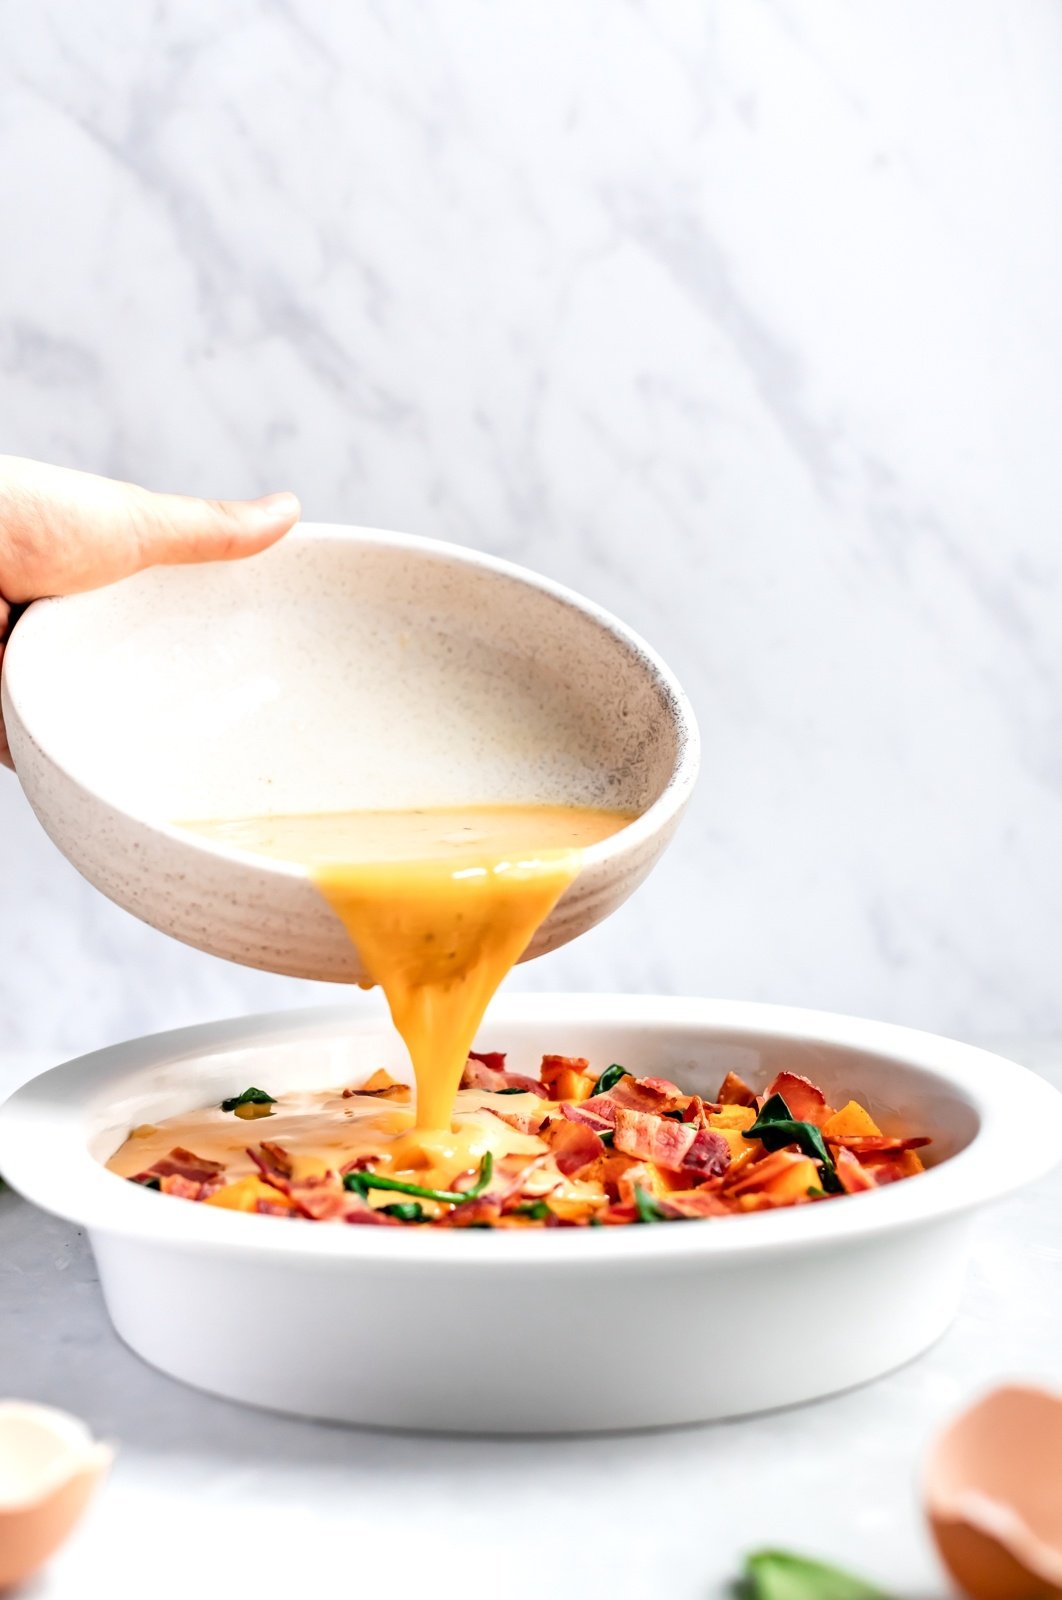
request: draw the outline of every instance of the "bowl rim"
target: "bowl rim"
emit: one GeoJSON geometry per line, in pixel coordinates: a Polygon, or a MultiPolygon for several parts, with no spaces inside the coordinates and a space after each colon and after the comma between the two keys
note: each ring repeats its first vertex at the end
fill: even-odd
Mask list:
{"type": "Polygon", "coordinates": [[[979,1125],[969,1145],[916,1179],[818,1206],[703,1220],[675,1227],[475,1233],[382,1229],[292,1226],[291,1220],[218,1211],[148,1192],[111,1173],[89,1152],[87,1118],[108,1090],[178,1059],[242,1047],[389,1032],[386,1018],[366,1016],[348,1005],[258,1014],[142,1037],[67,1062],[28,1081],[0,1107],[0,1169],[11,1186],[37,1205],[97,1232],[184,1249],[295,1263],[358,1263],[366,1267],[485,1271],[546,1268],[579,1271],[688,1264],[807,1251],[875,1237],[968,1212],[1042,1177],[1062,1159],[1062,1094],[1037,1074],[988,1050],[918,1030],[830,1013],[765,1004],[662,996],[527,993],[496,1000],[483,1026],[495,1032],[509,1024],[649,1027],[664,1033],[678,1028],[847,1047],[894,1061],[943,1085],[977,1115],[979,1125]]]}
{"type": "MultiPolygon", "coordinates": [[[[692,706],[679,681],[658,653],[638,634],[610,611],[565,585],[514,562],[449,541],[352,524],[300,521],[277,545],[260,554],[266,558],[289,543],[350,544],[412,552],[428,560],[488,571],[534,589],[582,615],[619,642],[634,661],[641,662],[658,689],[676,738],[676,758],[664,787],[654,801],[615,834],[584,849],[579,875],[629,853],[677,821],[688,801],[699,771],[701,738],[692,706]]],[[[305,867],[259,856],[222,841],[193,833],[165,819],[129,811],[74,773],[30,727],[23,712],[23,658],[35,643],[35,630],[58,608],[80,597],[76,595],[37,600],[22,614],[7,643],[0,678],[0,701],[17,770],[20,741],[31,743],[49,766],[82,794],[149,833],[191,851],[291,882],[307,879],[305,867]]],[[[109,587],[118,591],[126,579],[109,587]]]]}

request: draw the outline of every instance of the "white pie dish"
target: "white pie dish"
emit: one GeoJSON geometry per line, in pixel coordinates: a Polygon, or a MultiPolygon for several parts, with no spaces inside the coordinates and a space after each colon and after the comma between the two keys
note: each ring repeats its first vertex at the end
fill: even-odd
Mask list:
{"type": "Polygon", "coordinates": [[[673,835],[693,787],[700,757],[695,719],[684,694],[662,661],[620,621],[584,598],[518,566],[455,545],[372,529],[306,523],[266,553],[241,562],[153,569],[103,590],[36,603],[20,619],[5,650],[1,689],[8,740],[23,789],[51,839],[91,883],[124,908],[179,940],[244,964],[296,976],[355,983],[366,975],[348,932],[302,868],[257,857],[177,826],[178,822],[249,815],[504,803],[576,804],[631,811],[636,820],[585,853],[580,872],[534,937],[524,959],[558,947],[610,914],[641,882],[673,835]]]}
{"type": "Polygon", "coordinates": [[[24,1086],[0,1111],[0,1171],[26,1198],[87,1228],[114,1328],[137,1353],[167,1373],[222,1396],[279,1410],[347,1422],[439,1430],[521,1432],[615,1429],[717,1418],[798,1402],[870,1379],[917,1355],[944,1331],[958,1306],[975,1210],[1047,1172],[1062,1156],[1062,1096],[1030,1071],[973,1047],[889,1025],[771,1006],[667,998],[537,995],[496,1002],[480,1036],[483,1049],[506,1049],[514,1069],[534,1069],[543,1051],[560,1051],[664,1075],[709,1094],[731,1067],[761,1089],[783,1064],[819,1081],[831,1099],[861,1098],[887,1129],[905,1126],[932,1134],[935,1165],[925,1174],[881,1190],[787,1211],[648,1227],[504,1233],[356,1228],[226,1212],[144,1190],[101,1166],[133,1125],[210,1103],[253,1083],[271,1090],[346,1084],[381,1065],[400,1074],[402,1048],[386,1026],[346,1008],[243,1019],[129,1042],[54,1069],[24,1086]]]}

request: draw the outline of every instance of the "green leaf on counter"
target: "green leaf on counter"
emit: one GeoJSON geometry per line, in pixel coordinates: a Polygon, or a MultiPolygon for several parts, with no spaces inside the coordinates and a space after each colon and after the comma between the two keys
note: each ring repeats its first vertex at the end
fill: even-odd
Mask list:
{"type": "Polygon", "coordinates": [[[783,1550],[763,1550],[747,1555],[744,1579],[737,1591],[738,1600],[891,1600],[884,1590],[839,1569],[783,1550]]]}

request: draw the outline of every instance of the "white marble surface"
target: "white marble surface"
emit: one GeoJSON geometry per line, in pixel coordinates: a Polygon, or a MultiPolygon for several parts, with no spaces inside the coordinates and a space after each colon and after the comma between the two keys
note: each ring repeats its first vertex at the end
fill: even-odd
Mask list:
{"type": "MultiPolygon", "coordinates": [[[[513,1600],[579,1600],[607,1593],[614,1600],[723,1600],[743,1551],[770,1543],[849,1563],[906,1600],[944,1600],[946,1589],[924,1530],[916,1490],[918,1461],[943,1419],[993,1383],[1016,1375],[1062,1387],[1062,1272],[1056,1220],[1062,1197],[1062,1173],[984,1215],[959,1318],[944,1339],[920,1360],[873,1385],[813,1405],[728,1424],[593,1438],[516,1439],[448,1438],[326,1427],[244,1409],[190,1391],[146,1367],[117,1341],[106,1321],[86,1241],[76,1230],[0,1193],[3,1315],[0,1319],[0,1389],[72,1408],[120,1446],[114,1476],[78,1533],[25,1600],[100,1600],[143,1593],[146,1572],[153,1600],[187,1600],[189,1593],[385,1593],[462,1600],[482,1590],[513,1600]]],[[[1001,1046],[1062,1085],[1062,1043],[1024,1040],[1001,1046]]],[[[0,1098],[40,1063],[0,1056],[0,1098]]]]}
{"type": "MultiPolygon", "coordinates": [[[[520,984],[706,992],[831,1007],[958,1031],[1062,1026],[1062,766],[1059,739],[1062,465],[1062,11],[1050,0],[771,0],[401,1],[325,6],[306,0],[194,0],[140,7],[0,1],[0,447],[188,490],[230,494],[293,486],[311,514],[442,535],[515,557],[582,588],[625,616],[665,652],[692,692],[705,732],[706,768],[691,818],[655,880],[607,928],[518,977],[520,984]]],[[[297,988],[174,948],[100,901],[62,864],[0,777],[0,1010],[8,1043],[69,1053],[136,1032],[303,997],[297,988]]]]}

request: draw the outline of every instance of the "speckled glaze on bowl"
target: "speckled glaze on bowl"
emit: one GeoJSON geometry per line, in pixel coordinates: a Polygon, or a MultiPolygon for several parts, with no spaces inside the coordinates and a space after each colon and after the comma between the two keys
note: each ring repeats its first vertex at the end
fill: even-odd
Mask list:
{"type": "Polygon", "coordinates": [[[43,1073],[0,1108],[0,1171],[26,1198],[88,1229],[108,1309],[120,1337],[153,1365],[194,1385],[245,1402],[338,1421],[438,1430],[528,1432],[609,1429],[708,1420],[802,1401],[865,1381],[912,1358],[941,1335],[955,1313],[967,1268],[974,1211],[1049,1172],[1062,1155],[1062,1096],[1034,1073],[971,1046],[886,1024],[772,1006],[662,997],[543,995],[501,997],[488,1012],[478,1047],[506,1051],[515,1071],[536,1071],[543,1053],[559,1051],[668,1078],[709,1097],[729,1069],[762,1090],[783,1065],[814,1078],[835,1103],[855,1094],[886,1129],[917,1128],[932,1135],[931,1170],[908,1181],[818,1205],[662,1226],[502,1232],[349,1227],[224,1211],[156,1193],[117,1177],[102,1166],[133,1126],[215,1103],[251,1082],[275,1092],[358,1083],[380,1066],[409,1081],[408,1061],[391,1028],[354,1007],[240,1019],[123,1044],[43,1073]]]}
{"type": "Polygon", "coordinates": [[[2,694],[10,747],[25,794],[54,842],[91,883],[138,917],[187,943],[244,964],[297,976],[356,982],[365,974],[341,923],[303,872],[186,833],[175,822],[231,815],[506,802],[573,803],[636,810],[634,823],[588,851],[583,868],[525,954],[533,957],[563,944],[616,909],[648,873],[677,826],[697,773],[698,739],[692,712],[672,674],[641,640],[599,607],[525,570],[460,547],[375,530],[303,524],[276,548],[243,563],[152,570],[103,591],[35,604],[19,621],[5,653],[2,694]]]}

